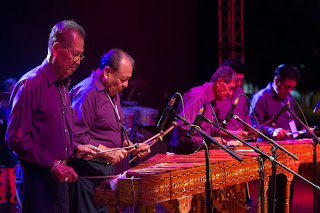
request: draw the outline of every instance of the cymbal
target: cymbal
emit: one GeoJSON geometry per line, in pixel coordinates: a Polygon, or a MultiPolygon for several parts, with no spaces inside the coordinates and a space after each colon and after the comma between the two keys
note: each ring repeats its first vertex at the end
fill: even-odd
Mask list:
{"type": "Polygon", "coordinates": [[[148,82],[144,80],[140,80],[132,79],[133,80],[129,80],[129,84],[128,87],[144,88],[145,87],[149,86],[149,82],[148,82]]]}

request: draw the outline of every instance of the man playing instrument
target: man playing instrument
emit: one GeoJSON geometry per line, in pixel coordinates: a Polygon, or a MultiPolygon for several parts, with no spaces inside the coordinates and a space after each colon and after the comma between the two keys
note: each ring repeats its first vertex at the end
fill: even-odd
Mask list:
{"type": "MultiPolygon", "coordinates": [[[[102,150],[130,146],[135,145],[128,139],[123,126],[123,116],[120,103],[120,98],[119,93],[123,91],[128,85],[128,81],[131,77],[134,66],[134,61],[127,53],[119,49],[113,49],[102,56],[98,69],[92,72],[91,76],[82,81],[71,90],[70,95],[77,117],[75,124],[75,130],[74,139],[77,144],[92,144],[102,150]]],[[[79,176],[106,176],[114,174],[114,165],[126,157],[127,152],[123,149],[110,152],[105,152],[96,158],[89,161],[77,158],[71,158],[68,163],[78,172],[79,176]],[[112,165],[105,165],[106,160],[110,161],[112,165]]],[[[107,206],[102,207],[95,205],[93,201],[94,193],[94,189],[100,185],[101,180],[97,179],[81,178],[71,186],[72,212],[95,213],[107,212],[107,206]]],[[[130,152],[138,157],[142,157],[150,153],[150,148],[147,144],[140,143],[140,148],[130,152]]]]}
{"type": "MultiPolygon", "coordinates": [[[[210,82],[205,84],[201,86],[196,87],[189,90],[183,95],[184,107],[186,119],[191,122],[194,120],[200,109],[203,104],[207,102],[212,105],[214,111],[217,112],[216,101],[222,101],[227,98],[232,96],[233,93],[236,86],[237,76],[234,70],[230,67],[226,66],[221,66],[223,67],[219,67],[213,75],[210,82]]],[[[200,134],[196,132],[192,138],[187,137],[190,126],[182,124],[182,125],[174,129],[172,140],[170,144],[173,148],[173,152],[177,154],[189,154],[195,151],[200,147],[203,142],[203,139],[200,134]]],[[[205,122],[201,122],[199,125],[204,131],[213,137],[215,136],[218,140],[218,129],[209,124],[205,122]]],[[[204,111],[203,115],[212,120],[215,121],[214,117],[209,106],[206,106],[206,110],[204,111]]],[[[248,133],[242,130],[236,131],[230,131],[241,138],[247,137],[248,133]]],[[[178,113],[183,117],[183,111],[181,102],[178,107],[178,113]]],[[[227,136],[225,133],[221,132],[222,136],[227,136]]]]}
{"type": "Polygon", "coordinates": [[[12,106],[12,111],[10,115],[6,136],[6,140],[12,148],[19,158],[20,162],[17,166],[16,177],[16,185],[19,205],[22,206],[22,212],[38,213],[49,212],[53,213],[68,212],[69,207],[68,202],[68,182],[76,181],[78,177],[77,173],[70,167],[64,163],[73,153],[78,157],[84,156],[87,157],[93,157],[99,150],[91,145],[82,145],[74,146],[72,137],[73,117],[73,112],[70,106],[70,100],[68,94],[68,86],[70,82],[69,76],[76,70],[83,58],[85,33],[81,26],[73,21],[66,20],[58,23],[53,27],[49,36],[48,49],[48,53],[41,65],[26,73],[18,82],[12,94],[10,102],[12,106]]]}
{"type": "MultiPolygon", "coordinates": [[[[265,135],[274,139],[279,140],[293,139],[299,135],[295,134],[290,134],[290,132],[296,132],[302,129],[302,125],[287,111],[283,111],[283,113],[276,116],[287,104],[292,112],[296,114],[294,107],[295,107],[295,103],[291,94],[291,91],[295,89],[298,79],[299,81],[300,75],[298,69],[294,66],[290,64],[281,64],[275,70],[273,82],[271,82],[263,89],[254,94],[251,101],[252,107],[249,112],[252,123],[254,127],[258,127],[258,124],[265,135]],[[274,119],[275,116],[279,118],[274,119]]],[[[286,176],[282,174],[278,174],[276,177],[276,203],[275,209],[279,212],[284,212],[285,200],[285,188],[282,186],[286,185],[287,180],[286,176]]],[[[271,190],[268,190],[269,197],[268,208],[271,212],[272,210],[271,190]]],[[[291,209],[293,191],[294,181],[290,186],[290,207],[291,209]]],[[[258,141],[262,141],[262,138],[258,138],[258,141]]]]}

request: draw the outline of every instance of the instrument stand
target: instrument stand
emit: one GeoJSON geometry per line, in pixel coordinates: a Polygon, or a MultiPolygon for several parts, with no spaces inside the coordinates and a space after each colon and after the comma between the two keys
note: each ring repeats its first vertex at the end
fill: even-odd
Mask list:
{"type": "MultiPolygon", "coordinates": [[[[288,111],[292,116],[296,118],[299,122],[307,131],[311,136],[312,137],[313,145],[313,167],[314,171],[313,174],[314,184],[316,184],[318,183],[317,164],[317,149],[316,151],[317,146],[320,142],[318,138],[314,133],[309,130],[308,126],[306,126],[296,114],[289,108],[288,111]]],[[[318,213],[319,206],[318,205],[317,198],[318,200],[318,189],[317,191],[314,187],[313,190],[313,211],[314,213],[318,213]]]]}
{"type": "MultiPolygon", "coordinates": [[[[258,159],[259,166],[260,184],[259,191],[261,206],[261,212],[265,212],[265,201],[264,182],[265,178],[264,165],[265,159],[266,161],[268,155],[264,154],[259,148],[256,148],[246,142],[242,140],[225,129],[212,122],[211,120],[203,116],[203,120],[209,123],[223,131],[239,141],[253,149],[255,152],[259,154],[258,159]]],[[[272,151],[272,158],[269,157],[269,159],[272,163],[272,181],[271,188],[272,192],[274,192],[272,195],[273,204],[272,206],[274,211],[272,212],[275,212],[275,201],[276,181],[276,173],[277,153],[278,147],[276,146],[272,146],[271,153],[272,151]]]]}
{"type": "MultiPolygon", "coordinates": [[[[213,205],[213,199],[211,199],[211,192],[210,175],[210,171],[209,150],[211,143],[220,147],[221,149],[225,151],[237,160],[241,162],[243,159],[222,145],[216,140],[214,139],[200,128],[201,127],[195,126],[195,130],[201,134],[205,139],[204,138],[206,145],[207,143],[207,148],[205,152],[206,164],[206,181],[205,185],[206,197],[206,201],[207,213],[212,213],[213,205]]],[[[185,119],[180,115],[170,108],[170,114],[171,114],[176,118],[182,121],[186,124],[190,126],[192,126],[192,124],[185,119]]]]}
{"type": "MultiPolygon", "coordinates": [[[[259,191],[260,202],[261,206],[261,210],[260,212],[264,213],[265,211],[265,183],[264,185],[265,178],[264,163],[266,159],[265,157],[260,154],[258,157],[259,169],[259,176],[260,180],[259,191]]],[[[259,212],[259,210],[257,207],[257,212],[259,212]]]]}
{"type": "MultiPolygon", "coordinates": [[[[314,198],[314,213],[318,213],[318,205],[317,200],[318,190],[320,190],[320,187],[316,185],[317,183],[317,170],[316,161],[314,161],[314,179],[315,183],[313,183],[309,181],[300,175],[291,170],[274,160],[272,163],[276,163],[282,167],[296,176],[302,179],[306,182],[313,186],[314,198]]],[[[299,159],[297,157],[286,150],[281,146],[266,136],[249,125],[236,115],[234,113],[233,118],[242,123],[255,132],[266,139],[270,142],[276,147],[285,152],[292,157],[297,160],[299,159]]],[[[316,157],[316,147],[315,147],[319,142],[320,144],[319,140],[315,134],[311,132],[307,126],[301,121],[295,113],[294,114],[288,106],[288,110],[292,116],[296,118],[312,136],[315,141],[314,146],[314,151],[313,160],[317,160],[316,157]]]]}
{"type": "Polygon", "coordinates": [[[214,198],[213,197],[213,192],[211,198],[211,189],[210,172],[211,168],[210,167],[209,150],[210,145],[211,147],[211,141],[205,139],[204,141],[206,144],[205,152],[206,166],[206,179],[205,188],[206,200],[205,198],[207,213],[212,213],[213,206],[213,202],[214,198]]]}
{"type": "MultiPolygon", "coordinates": [[[[271,184],[270,189],[272,193],[271,195],[272,207],[272,212],[275,213],[276,199],[276,168],[277,165],[273,162],[272,163],[272,169],[271,184]]],[[[277,153],[278,147],[274,146],[272,146],[271,150],[273,158],[276,160],[277,160],[277,153]]]]}
{"type": "Polygon", "coordinates": [[[212,192],[212,197],[211,195],[211,191],[210,174],[210,167],[209,150],[210,145],[211,147],[211,143],[210,139],[209,141],[204,139],[203,142],[203,144],[194,152],[196,153],[203,147],[205,147],[205,151],[206,169],[206,177],[205,188],[206,200],[205,198],[207,213],[212,213],[213,203],[214,198],[212,192]]]}
{"type": "MultiPolygon", "coordinates": [[[[314,178],[313,176],[315,185],[316,184],[318,183],[318,179],[317,164],[317,145],[319,142],[313,138],[313,160],[314,178]]],[[[313,212],[316,213],[317,213],[319,208],[318,203],[318,190],[314,189],[313,190],[313,198],[314,196],[313,203],[313,207],[314,205],[313,212]]]]}
{"type": "MultiPolygon", "coordinates": [[[[320,187],[313,183],[308,180],[292,170],[282,164],[276,160],[272,157],[266,154],[259,149],[255,147],[236,136],[225,129],[214,123],[209,119],[204,116],[203,115],[203,120],[213,125],[226,133],[232,137],[238,140],[244,144],[252,149],[261,156],[266,159],[268,159],[273,163],[278,165],[289,172],[303,180],[314,187],[315,189],[320,190],[320,187]]],[[[285,152],[289,155],[295,159],[299,159],[297,157],[286,150],[281,146],[272,140],[270,139],[262,133],[258,131],[244,121],[236,115],[234,113],[233,118],[234,118],[261,136],[265,138],[276,147],[285,152]]]]}

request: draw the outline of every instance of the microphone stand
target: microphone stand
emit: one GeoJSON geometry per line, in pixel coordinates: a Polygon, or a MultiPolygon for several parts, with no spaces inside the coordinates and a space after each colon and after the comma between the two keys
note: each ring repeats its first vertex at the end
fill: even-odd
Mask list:
{"type": "MultiPolygon", "coordinates": [[[[313,145],[313,167],[314,171],[313,173],[314,183],[316,184],[318,183],[317,164],[317,146],[320,142],[318,137],[312,132],[309,129],[294,112],[293,113],[291,109],[288,109],[289,113],[298,120],[301,125],[305,128],[312,137],[313,145]]],[[[318,213],[318,208],[319,208],[317,200],[318,198],[318,192],[314,187],[313,192],[313,211],[314,213],[318,213]]]]}
{"type": "MultiPolygon", "coordinates": [[[[276,187],[276,164],[274,163],[272,163],[272,169],[271,184],[270,189],[272,193],[271,192],[272,208],[272,212],[275,213],[275,207],[276,187]]],[[[290,108],[290,104],[286,104],[285,107],[280,110],[277,114],[267,121],[260,125],[265,125],[271,122],[275,122],[283,113],[284,112],[289,110],[290,108]]],[[[273,156],[276,161],[277,159],[277,151],[279,148],[279,146],[272,146],[271,149],[272,156],[273,156]]]]}
{"type": "MultiPolygon", "coordinates": [[[[209,153],[209,149],[206,149],[205,153],[206,163],[206,181],[205,185],[206,201],[206,205],[207,213],[212,213],[213,205],[212,200],[210,194],[211,195],[210,173],[210,166],[209,153]]],[[[201,127],[195,126],[195,130],[201,134],[205,139],[205,143],[207,143],[207,147],[209,147],[211,143],[212,143],[218,146],[229,154],[237,160],[241,162],[242,162],[243,159],[222,145],[216,140],[214,139],[200,128],[201,127]]],[[[192,124],[185,119],[179,114],[175,112],[171,107],[170,109],[170,114],[174,116],[176,118],[182,121],[186,124],[192,126],[192,124]]]]}
{"type": "MultiPolygon", "coordinates": [[[[289,152],[284,148],[271,139],[248,124],[240,118],[237,115],[233,114],[233,118],[242,123],[253,131],[260,135],[262,137],[268,140],[268,142],[272,143],[273,146],[280,149],[280,150],[285,152],[292,157],[297,160],[299,159],[294,155],[289,152]]],[[[275,163],[296,176],[308,183],[314,187],[314,190],[318,189],[319,191],[320,189],[320,187],[306,179],[300,175],[296,173],[290,169],[281,164],[275,160],[274,161],[275,163]]],[[[316,137],[307,127],[307,131],[309,130],[311,134],[312,135],[313,135],[316,137]]],[[[294,114],[295,113],[290,112],[290,109],[288,109],[290,113],[294,114]]],[[[272,172],[274,172],[273,169],[272,172]]],[[[277,188],[275,187],[274,187],[275,189],[277,188]]],[[[317,139],[319,142],[318,138],[317,139]]],[[[271,174],[274,175],[276,174],[271,174]]],[[[295,116],[297,115],[293,115],[295,116]]],[[[274,211],[274,208],[273,209],[274,211]]]]}
{"type": "MultiPolygon", "coordinates": [[[[264,212],[265,208],[264,202],[265,204],[264,189],[264,184],[265,176],[264,167],[264,163],[267,158],[272,162],[272,165],[276,165],[276,163],[281,164],[277,162],[277,159],[272,156],[272,158],[264,153],[259,149],[255,147],[254,147],[231,133],[225,129],[219,126],[215,123],[214,123],[209,119],[204,116],[203,117],[204,121],[205,121],[213,125],[239,141],[248,146],[252,149],[257,153],[259,154],[258,158],[259,168],[259,174],[260,180],[259,191],[261,206],[261,212],[264,212]]],[[[275,166],[271,168],[275,170],[273,171],[276,172],[276,168],[275,166]]]]}
{"type": "Polygon", "coordinates": [[[265,195],[264,188],[265,188],[264,185],[265,176],[264,163],[266,159],[269,159],[272,163],[274,160],[274,158],[269,156],[263,152],[259,149],[253,146],[245,141],[241,139],[222,127],[221,127],[215,123],[214,124],[211,120],[204,116],[202,116],[204,121],[216,127],[232,137],[238,140],[255,151],[255,152],[259,154],[258,158],[259,170],[258,168],[259,174],[260,183],[259,186],[259,194],[261,206],[261,211],[259,212],[265,212],[265,198],[264,193],[265,195]]]}
{"type": "MultiPolygon", "coordinates": [[[[276,164],[274,163],[272,163],[272,169],[271,184],[270,189],[272,193],[271,192],[272,208],[272,212],[275,213],[275,206],[276,188],[276,164]]],[[[286,104],[285,107],[280,110],[277,114],[267,121],[260,125],[265,125],[271,122],[275,122],[283,113],[284,112],[289,110],[290,108],[290,104],[286,104]]],[[[275,147],[274,144],[271,148],[271,153],[275,160],[277,160],[277,152],[279,148],[280,147],[276,145],[275,147]]],[[[264,138],[268,140],[268,139],[264,137],[264,138]]]]}
{"type": "Polygon", "coordinates": [[[271,122],[275,122],[280,116],[281,114],[282,116],[283,112],[288,111],[290,109],[290,105],[286,104],[284,108],[279,111],[278,114],[277,114],[267,121],[260,125],[261,126],[271,122]]]}

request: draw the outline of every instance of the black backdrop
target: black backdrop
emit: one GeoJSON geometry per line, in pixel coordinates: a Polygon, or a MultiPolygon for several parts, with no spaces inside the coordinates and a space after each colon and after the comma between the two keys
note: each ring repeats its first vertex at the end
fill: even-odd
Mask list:
{"type": "MultiPolygon", "coordinates": [[[[72,19],[82,25],[86,31],[85,53],[86,57],[71,78],[74,85],[89,75],[91,71],[97,67],[101,55],[111,48],[120,48],[128,52],[136,60],[136,68],[133,79],[148,81],[149,86],[139,90],[142,95],[142,105],[162,109],[175,91],[183,92],[189,88],[209,80],[214,70],[218,67],[217,44],[217,1],[193,0],[175,0],[167,1],[145,0],[119,1],[98,0],[84,1],[79,0],[51,1],[18,1],[4,1],[0,2],[1,31],[0,35],[1,41],[0,62],[1,72],[0,81],[9,77],[18,78],[24,73],[41,63],[47,53],[47,45],[48,35],[52,26],[59,21],[65,19],[72,19]]],[[[314,0],[252,1],[245,0],[245,40],[246,62],[248,69],[245,79],[258,84],[261,89],[273,78],[274,69],[281,63],[291,63],[299,67],[302,73],[302,79],[298,86],[299,90],[306,91],[318,89],[317,79],[319,66],[320,13],[319,8],[319,1],[314,0]]]]}

